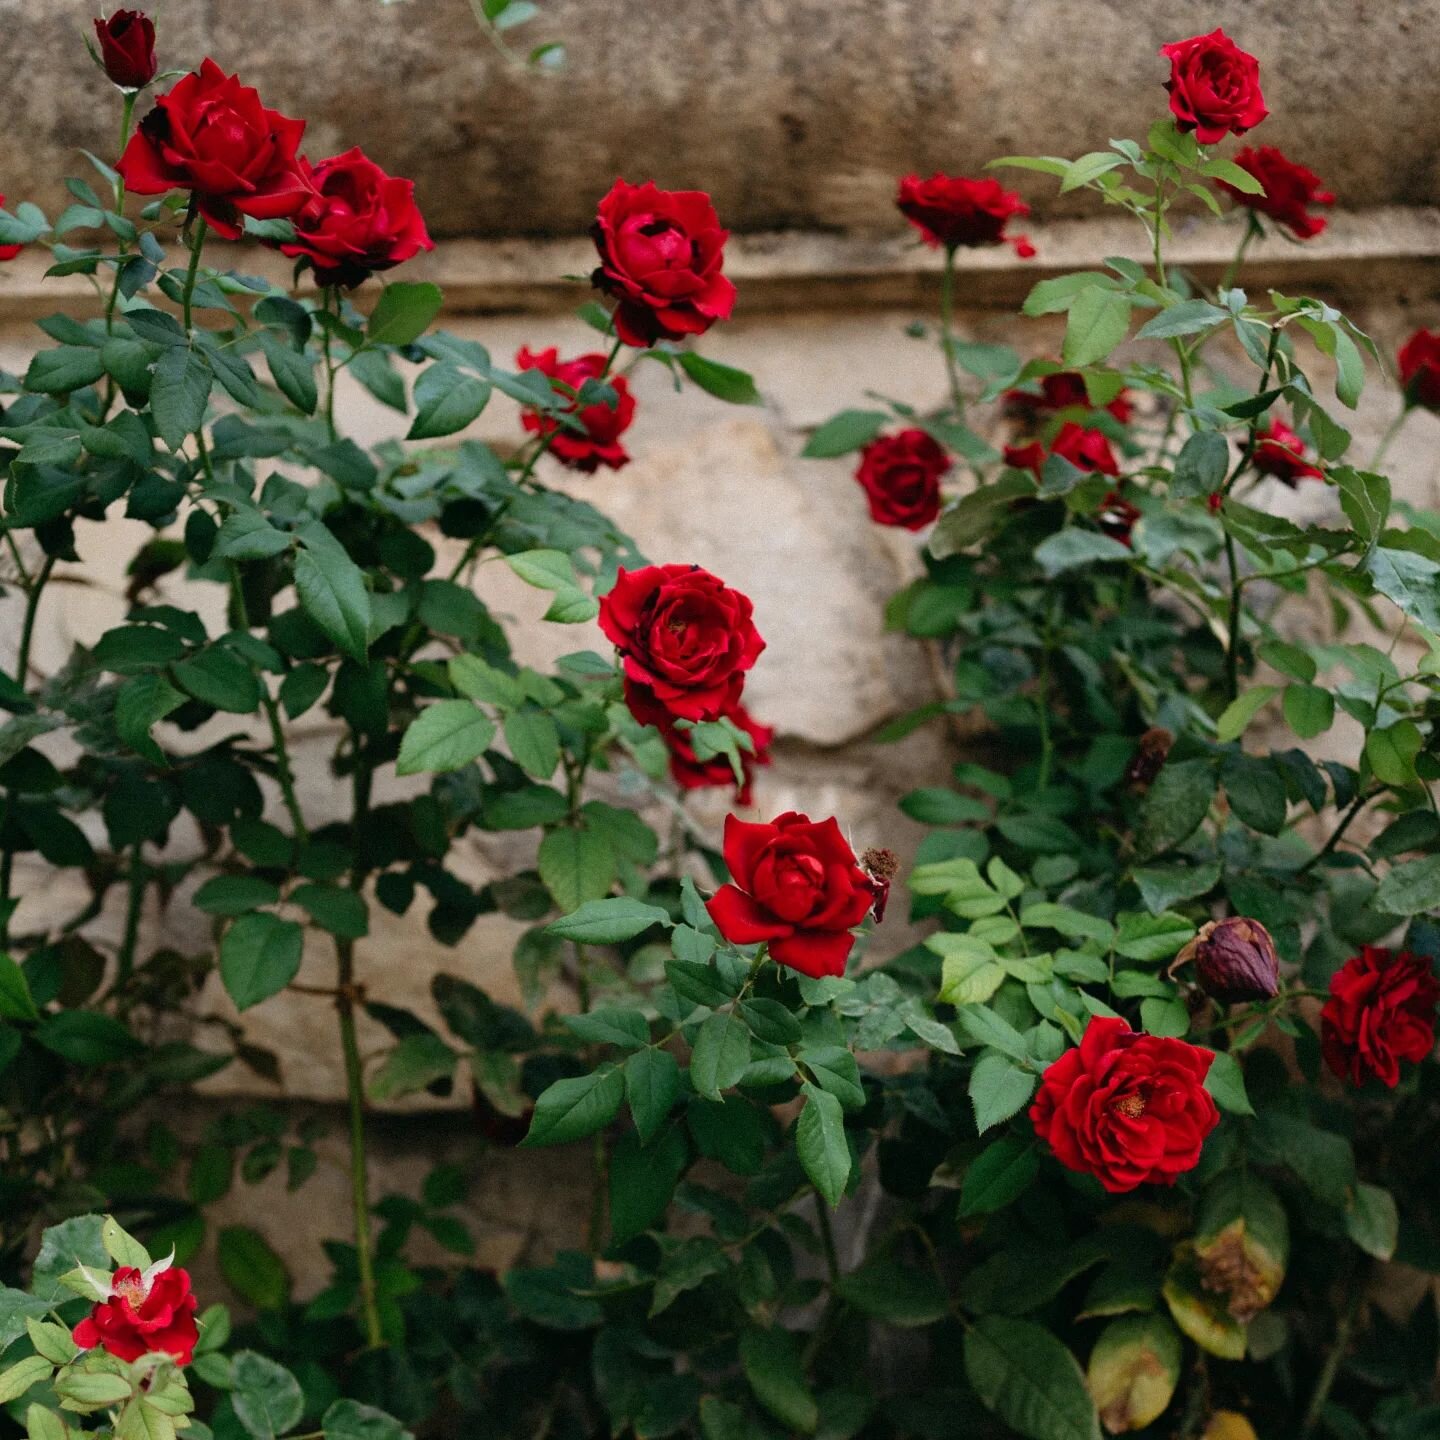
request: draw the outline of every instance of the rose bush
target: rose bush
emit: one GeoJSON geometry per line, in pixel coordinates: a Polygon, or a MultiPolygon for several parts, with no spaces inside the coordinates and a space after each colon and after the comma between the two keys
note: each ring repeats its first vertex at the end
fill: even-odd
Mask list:
{"type": "Polygon", "coordinates": [[[876,738],[965,716],[976,746],[901,808],[930,829],[910,871],[840,815],[729,816],[719,847],[682,812],[675,790],[726,789],[743,808],[774,735],[745,703],[767,622],[746,594],[682,556],[646,557],[591,504],[547,483],[553,463],[602,499],[638,403],[628,372],[651,363],[726,400],[755,400],[751,379],[692,348],[736,303],[709,195],[620,182],[596,203],[595,350],[566,360],[537,335],[507,370],[474,340],[436,330],[437,287],[389,273],[429,246],[421,196],[354,150],[312,163],[292,122],[211,59],[173,83],[129,134],[151,32],[125,11],[96,29],[127,137],[54,223],[28,203],[0,213],[0,246],[50,248],[53,273],[93,276],[103,303],[88,320],[58,315],[0,417],[18,663],[0,682],[0,1128],[1,1403],[32,1440],[101,1432],[127,1440],[406,1440],[406,1436],[985,1437],[1097,1440],[1100,1433],[1415,1440],[1433,1424],[1434,1309],[1393,1320],[1369,1302],[1388,1260],[1440,1274],[1436,1181],[1440,824],[1435,818],[1440,519],[1393,501],[1382,454],[1440,372],[1427,331],[1401,351],[1398,414],[1377,455],[1358,461],[1347,423],[1375,347],[1331,304],[1239,285],[1259,214],[1307,239],[1329,194],[1263,149],[1224,158],[1209,148],[1265,120],[1258,61],[1220,31],[1168,45],[1170,117],[1102,152],[997,161],[1093,191],[1136,221],[1136,255],[1034,285],[1025,315],[1063,317],[1064,339],[1032,358],[958,335],[956,249],[1031,242],[1006,230],[1029,206],[992,177],[905,178],[899,210],[942,253],[937,342],[948,393],[930,412],[892,396],[818,426],[806,451],[852,470],[873,523],[917,531],[924,571],[887,608],[891,630],[932,648],[946,692],[876,738]],[[279,1075],[234,1016],[260,1004],[333,1009],[345,1078],[351,1211],[328,1246],[330,1283],[297,1301],[258,1204],[219,1228],[210,1209],[238,1183],[306,1185],[325,1124],[261,1106],[217,1113],[197,1141],[172,1128],[168,1097],[232,1063],[279,1075]],[[574,1145],[565,1175],[590,1201],[584,1245],[490,1272],[462,1215],[470,1164],[513,1146],[574,1145]],[[389,1004],[370,965],[375,908],[412,913],[453,946],[489,913],[514,919],[522,1013],[452,973],[429,976],[438,1022],[389,1004]],[[35,675],[31,647],[55,575],[120,507],[153,531],[131,565],[127,615],[52,677],[35,675]],[[414,1094],[463,1100],[478,1142],[471,1162],[435,1167],[411,1192],[375,1196],[367,1162],[371,1107],[414,1094]],[[602,647],[526,667],[472,581],[493,560],[547,598],[546,624],[597,622],[602,647]],[[1174,205],[1243,210],[1235,262],[1215,285],[1167,262],[1174,205]],[[18,866],[81,874],[92,901],[75,920],[24,930],[18,866]],[[335,378],[344,371],[402,420],[406,436],[362,448],[336,422],[335,378]],[[198,1308],[185,1267],[211,1242],[221,1275],[254,1312],[232,1357],[224,1311],[198,1308]],[[142,916],[159,901],[207,916],[214,944],[195,957],[148,947],[142,916]],[[299,262],[294,290],[227,269],[212,240],[244,237],[299,262]],[[324,716],[329,810],[296,786],[298,721],[324,716]],[[516,840],[517,871],[478,882],[458,847],[475,830],[516,840]],[[871,934],[908,897],[923,943],[862,965],[871,934]],[[464,434],[497,390],[520,407],[504,453],[464,434]],[[1334,502],[1322,523],[1284,519],[1272,500],[1298,483],[1334,502]],[[1286,627],[1288,601],[1333,625],[1286,627]]]}

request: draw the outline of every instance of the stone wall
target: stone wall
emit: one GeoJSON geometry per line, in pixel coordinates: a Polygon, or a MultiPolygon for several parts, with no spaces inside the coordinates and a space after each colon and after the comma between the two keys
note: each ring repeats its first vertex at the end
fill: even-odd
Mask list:
{"type": "MultiPolygon", "coordinates": [[[[710,188],[737,234],[727,267],[741,288],[737,319],[705,338],[705,353],[755,373],[765,404],[736,410],[697,394],[675,395],[659,366],[635,376],[640,415],[626,440],[635,461],[619,474],[575,480],[547,467],[546,482],[573,486],[617,518],[653,560],[697,560],[751,594],[768,648],[746,691],[754,712],[779,730],[775,763],[757,785],[756,810],[835,813],[856,840],[911,851],[919,832],[894,807],[906,789],[944,781],[958,743],[937,727],[887,747],[872,738],[884,721],[937,694],[937,671],[920,645],[883,631],[883,601],[915,568],[911,539],[871,527],[849,463],[799,459],[807,433],[825,417],[878,391],[924,406],[939,402],[944,379],[931,348],[904,334],[910,320],[934,312],[936,258],[910,242],[889,207],[895,174],[940,166],[972,170],[1001,149],[1073,153],[1142,127],[1159,110],[1160,40],[1222,22],[1266,58],[1274,140],[1303,154],[1351,206],[1321,239],[1301,248],[1272,240],[1256,250],[1253,283],[1338,297],[1389,353],[1413,325],[1440,319],[1440,217],[1419,206],[1440,201],[1440,114],[1412,107],[1440,38],[1440,11],[1408,0],[1337,0],[1305,10],[1267,0],[1147,5],[1013,0],[673,0],[668,4],[547,2],[537,36],[571,43],[572,68],[551,80],[508,69],[476,33],[465,0],[285,0],[170,0],[163,17],[169,59],[211,51],[287,110],[313,117],[317,152],[361,142],[394,169],[414,174],[436,233],[455,235],[407,272],[446,286],[449,326],[506,358],[522,344],[582,348],[590,335],[567,314],[586,292],[558,278],[589,269],[588,245],[575,237],[615,172],[710,188]],[[1355,124],[1354,79],[1365,76],[1365,124],[1355,124]]],[[[572,1156],[490,1153],[449,1116],[381,1124],[376,1192],[408,1186],[441,1156],[475,1164],[472,1204],[485,1262],[503,1264],[575,1236],[587,1206],[572,1156]]],[[[75,146],[97,147],[97,80],[75,56],[89,0],[0,0],[0,83],[30,99],[26,120],[0,131],[0,190],[45,200],[75,146]],[[31,67],[50,79],[34,88],[19,79],[31,67]]],[[[1004,249],[964,259],[961,330],[1041,355],[1057,349],[1057,326],[1012,314],[1033,280],[1143,249],[1142,237],[1110,218],[1058,218],[1053,211],[1032,227],[1040,258],[1026,266],[1004,249]]],[[[342,1089],[333,1020],[323,1001],[296,997],[270,1002],[245,1017],[247,1033],[282,1057],[279,1089],[235,1066],[181,1120],[196,1129],[220,1106],[257,1097],[329,1110],[342,1089]]],[[[453,951],[377,906],[360,968],[374,995],[427,1012],[429,975],[450,969],[515,1004],[510,922],[488,917],[453,951]]],[[[81,557],[47,599],[35,661],[46,670],[111,626],[123,609],[123,563],[144,527],[117,520],[80,529],[81,557]]],[[[292,1198],[275,1182],[227,1201],[219,1218],[255,1220],[313,1289],[318,1238],[346,1230],[339,1116],[313,1187],[292,1198]]],[[[91,305],[81,279],[41,283],[35,256],[0,270],[0,367],[23,367],[35,315],[91,305]]],[[[542,597],[487,570],[485,600],[516,619],[523,651],[537,661],[600,639],[541,624],[542,597]]],[[[1437,421],[1418,416],[1391,456],[1400,496],[1440,506],[1437,421]]],[[[331,736],[319,719],[304,723],[299,768],[303,802],[324,816],[334,791],[324,763],[331,736]]],[[[1195,221],[1177,235],[1175,258],[1212,280],[1232,251],[1235,232],[1195,221]]],[[[210,934],[181,898],[145,919],[148,938],[203,949],[210,934]]],[[[342,424],[370,439],[397,431],[397,419],[351,387],[342,396],[342,424]]],[[[1367,457],[1393,411],[1394,395],[1374,384],[1355,419],[1356,454],[1367,457]]],[[[476,878],[525,862],[511,842],[475,836],[464,861],[476,878]]],[[[36,876],[18,922],[71,912],[83,898],[36,876]]],[[[474,433],[507,444],[518,434],[514,407],[497,395],[474,433]]],[[[725,804],[713,795],[689,802],[694,822],[717,834],[725,804]]],[[[1333,510],[1333,493],[1315,488],[1265,501],[1333,510]]],[[[0,652],[15,645],[14,601],[0,599],[0,652]]],[[[243,254],[237,268],[283,275],[268,255],[243,254]]],[[[878,942],[897,949],[908,937],[897,919],[878,942]]],[[[328,954],[306,957],[311,977],[328,979],[328,954]]],[[[206,1003],[229,1014],[218,988],[206,1003]]]]}

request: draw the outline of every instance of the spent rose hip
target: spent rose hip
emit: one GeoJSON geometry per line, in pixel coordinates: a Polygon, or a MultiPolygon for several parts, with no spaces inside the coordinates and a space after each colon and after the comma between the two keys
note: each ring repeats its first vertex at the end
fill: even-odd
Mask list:
{"type": "Polygon", "coordinates": [[[726,819],[723,851],[732,880],[707,901],[709,915],[724,938],[738,945],[765,943],[772,959],[811,978],[843,975],[854,940],[853,931],[875,907],[874,881],[860,865],[834,817],[816,823],[798,812],[787,812],[768,823],[751,824],[731,815],[726,819]]]}
{"type": "Polygon", "coordinates": [[[522,410],[522,423],[527,432],[552,437],[548,452],[569,468],[591,474],[603,466],[617,470],[629,463],[630,457],[619,440],[635,418],[636,402],[624,375],[606,376],[607,360],[603,353],[589,353],[562,361],[555,347],[536,352],[524,346],[515,356],[520,370],[536,370],[576,393],[576,398],[563,408],[584,427],[578,431],[552,415],[542,415],[530,408],[522,410]],[[581,404],[577,398],[586,382],[602,378],[616,392],[614,405],[599,400],[581,404]]]}
{"type": "Polygon", "coordinates": [[[646,348],[661,340],[676,341],[706,332],[711,325],[732,315],[736,289],[723,272],[724,248],[729,233],[722,228],[710,196],[702,191],[666,191],[649,182],[637,186],[620,179],[600,202],[592,232],[600,260],[591,282],[617,302],[614,314],[615,333],[628,345],[646,348]]]}

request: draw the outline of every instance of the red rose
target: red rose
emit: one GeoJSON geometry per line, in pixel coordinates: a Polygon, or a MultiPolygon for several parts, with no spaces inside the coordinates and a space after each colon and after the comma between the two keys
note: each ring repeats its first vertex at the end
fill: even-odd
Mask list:
{"type": "Polygon", "coordinates": [[[601,201],[592,233],[601,259],[591,283],[618,301],[614,316],[616,333],[627,344],[642,347],[707,331],[716,320],[729,318],[735,301],[735,286],[722,274],[724,246],[729,234],[722,228],[709,195],[701,191],[665,191],[648,182],[637,187],[620,179],[601,201]]]}
{"type": "Polygon", "coordinates": [[[941,502],[940,480],[952,464],[942,447],[926,432],[914,427],[890,436],[881,436],[864,447],[855,478],[866,493],[872,519],[878,524],[918,530],[937,519],[941,502]]]}
{"type": "Polygon", "coordinates": [[[1139,508],[1116,491],[1110,491],[1102,498],[1101,505],[1096,514],[1096,522],[1101,532],[1127,547],[1132,547],[1132,532],[1142,513],[1139,508]]]}
{"type": "Polygon", "coordinates": [[[648,688],[627,683],[625,689],[627,703],[635,719],[658,729],[667,747],[671,778],[679,788],[686,790],[735,786],[735,804],[745,808],[751,804],[755,768],[771,764],[769,749],[774,737],[774,730],[755,721],[738,697],[729,702],[717,718],[729,720],[750,738],[754,747],[751,752],[740,751],[743,779],[737,786],[729,758],[722,755],[703,760],[698,757],[688,731],[676,725],[674,716],[658,702],[648,688]]]}
{"type": "Polygon", "coordinates": [[[1399,350],[1397,360],[1400,379],[1408,403],[1432,410],[1440,410],[1440,333],[1421,328],[1416,331],[1399,350]]]}
{"type": "Polygon", "coordinates": [[[1269,146],[1243,148],[1235,155],[1234,162],[1253,176],[1264,186],[1264,195],[1246,193],[1221,180],[1215,183],[1238,204],[1270,218],[1277,224],[1290,229],[1297,239],[1311,239],[1325,230],[1326,218],[1309,214],[1307,206],[1332,206],[1337,196],[1321,188],[1323,183],[1313,171],[1288,159],[1279,149],[1269,146]]]}
{"type": "Polygon", "coordinates": [[[1261,434],[1252,456],[1252,463],[1258,472],[1275,477],[1294,489],[1302,478],[1323,479],[1323,472],[1304,458],[1305,442],[1299,435],[1276,417],[1261,434]]]}
{"type": "Polygon", "coordinates": [[[199,1333],[194,1315],[197,1305],[186,1270],[167,1267],[150,1277],[133,1267],[119,1267],[111,1278],[111,1298],[94,1305],[90,1315],[74,1328],[73,1339],[82,1350],[100,1346],[109,1353],[129,1363],[148,1353],[167,1353],[181,1366],[190,1363],[199,1333]]]}
{"type": "Polygon", "coordinates": [[[157,69],[154,46],[156,30],[151,19],[142,11],[122,9],[107,18],[95,18],[94,26],[99,44],[102,66],[108,78],[116,85],[124,89],[137,90],[147,85],[155,76],[157,69]]]}
{"type": "MultiPolygon", "coordinates": [[[[7,261],[16,257],[24,247],[18,244],[0,246],[0,261],[7,261]]],[[[5,196],[0,193],[0,208],[5,205],[5,196]]]]}
{"type": "Polygon", "coordinates": [[[357,147],[313,165],[302,156],[297,165],[310,194],[302,209],[292,218],[295,240],[281,243],[279,249],[288,256],[310,260],[318,285],[356,287],[372,274],[389,269],[434,246],[415,202],[413,182],[390,176],[357,147]]]}
{"type": "Polygon", "coordinates": [[[1030,214],[1028,206],[1016,193],[1006,191],[994,177],[974,179],[936,174],[926,181],[914,174],[900,179],[896,206],[921,234],[927,244],[938,247],[983,247],[1010,243],[1021,258],[1031,258],[1036,252],[1027,237],[1005,235],[1007,221],[1030,214]]]}
{"type": "MultiPolygon", "coordinates": [[[[1074,422],[1065,422],[1051,444],[1049,454],[1058,455],[1082,471],[1117,477],[1120,472],[1118,462],[1105,436],[1099,431],[1086,428],[1074,422]]],[[[1004,448],[1005,463],[1014,468],[1032,470],[1039,478],[1048,453],[1038,440],[1022,445],[1009,445],[1004,448]]]]}
{"type": "Polygon", "coordinates": [[[1321,1012],[1322,1051],[1332,1072],[1358,1086],[1373,1076],[1392,1089],[1399,1083],[1399,1061],[1423,1061],[1434,1048],[1435,1012],[1440,992],[1429,958],[1367,945],[1330,979],[1330,996],[1321,1012]]]}
{"type": "Polygon", "coordinates": [[[873,888],[833,817],[817,823],[800,814],[788,811],[769,823],[751,824],[728,815],[724,835],[724,854],[732,879],[707,902],[707,910],[723,937],[735,944],[767,943],[773,960],[813,978],[842,975],[853,944],[852,928],[860,924],[874,905],[873,888]]]}
{"type": "Polygon", "coordinates": [[[751,600],[697,565],[671,564],[627,572],[622,567],[612,590],[601,599],[598,624],[621,654],[626,680],[649,690],[653,699],[675,718],[712,720],[737,699],[744,677],[765,646],[755,627],[751,600]]]}
{"type": "MultiPolygon", "coordinates": [[[[1082,375],[1074,371],[1056,371],[1041,378],[1039,393],[1018,389],[1007,390],[1002,397],[1007,414],[1032,423],[1044,415],[1071,408],[1094,409],[1089,399],[1082,375]]],[[[1127,389],[1122,389],[1104,409],[1122,424],[1128,423],[1134,413],[1127,389]]]]}
{"type": "Polygon", "coordinates": [[[1259,64],[1255,57],[1238,48],[1220,28],[1210,34],[1162,46],[1159,53],[1171,61],[1171,77],[1165,86],[1170,96],[1170,109],[1181,132],[1193,131],[1200,145],[1216,144],[1228,133],[1240,135],[1262,122],[1268,114],[1259,83],[1259,64]]]}
{"type": "Polygon", "coordinates": [[[241,235],[244,216],[262,219],[294,216],[313,195],[297,161],[297,149],[306,124],[264,107],[256,90],[227,75],[208,57],[199,70],[185,76],[165,95],[160,97],[138,128],[116,166],[130,192],[155,195],[177,189],[192,190],[200,212],[222,237],[233,240],[241,235]]]}
{"type": "Polygon", "coordinates": [[[1036,1131],[1066,1168],[1093,1175],[1111,1193],[1127,1192],[1146,1182],[1168,1185],[1198,1164],[1204,1140],[1219,1122],[1218,1110],[1203,1085],[1215,1055],[1182,1040],[1132,1032],[1123,1019],[1097,1016],[1090,1020],[1079,1046],[1068,1050],[1046,1070],[1029,1114],[1036,1131]]]}
{"type": "MultiPolygon", "coordinates": [[[[618,470],[631,459],[618,440],[632,422],[637,405],[624,376],[616,375],[606,380],[618,397],[614,407],[599,401],[578,408],[574,400],[565,407],[567,413],[576,414],[584,429],[582,433],[565,427],[555,418],[529,409],[522,410],[522,423],[527,432],[556,436],[550,445],[550,453],[571,468],[591,474],[603,465],[618,470]]],[[[525,347],[517,353],[516,362],[521,370],[536,369],[578,393],[587,380],[599,379],[606,367],[606,356],[592,352],[561,363],[555,347],[536,353],[525,347]]]]}

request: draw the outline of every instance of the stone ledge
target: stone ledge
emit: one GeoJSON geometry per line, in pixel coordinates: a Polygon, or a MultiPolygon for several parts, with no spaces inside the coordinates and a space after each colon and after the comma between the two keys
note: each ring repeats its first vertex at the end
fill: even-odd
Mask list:
{"type": "MultiPolygon", "coordinates": [[[[903,235],[875,237],[807,232],[734,235],[729,245],[727,271],[741,289],[738,316],[932,303],[939,290],[940,255],[903,235]]],[[[1251,287],[1314,290],[1345,300],[1380,294],[1410,301],[1440,295],[1440,208],[1384,207],[1337,214],[1323,235],[1302,245],[1273,237],[1252,248],[1245,270],[1251,287]]],[[[446,313],[453,315],[549,314],[570,310],[591,295],[584,278],[594,265],[594,249],[586,239],[450,239],[404,268],[404,279],[435,281],[446,293],[446,313]]],[[[1147,260],[1142,232],[1128,219],[1107,217],[1030,227],[1038,258],[1022,262],[1006,247],[959,254],[959,308],[966,310],[1014,310],[1037,279],[1100,265],[1107,255],[1147,260]]],[[[77,314],[98,313],[97,295],[82,275],[43,280],[47,257],[30,252],[0,268],[0,325],[19,323],[59,310],[77,314]]],[[[1199,217],[1179,222],[1168,257],[1213,284],[1232,257],[1237,231],[1199,217]]],[[[291,263],[259,246],[215,247],[212,256],[231,258],[233,269],[290,284],[291,263]]]]}

